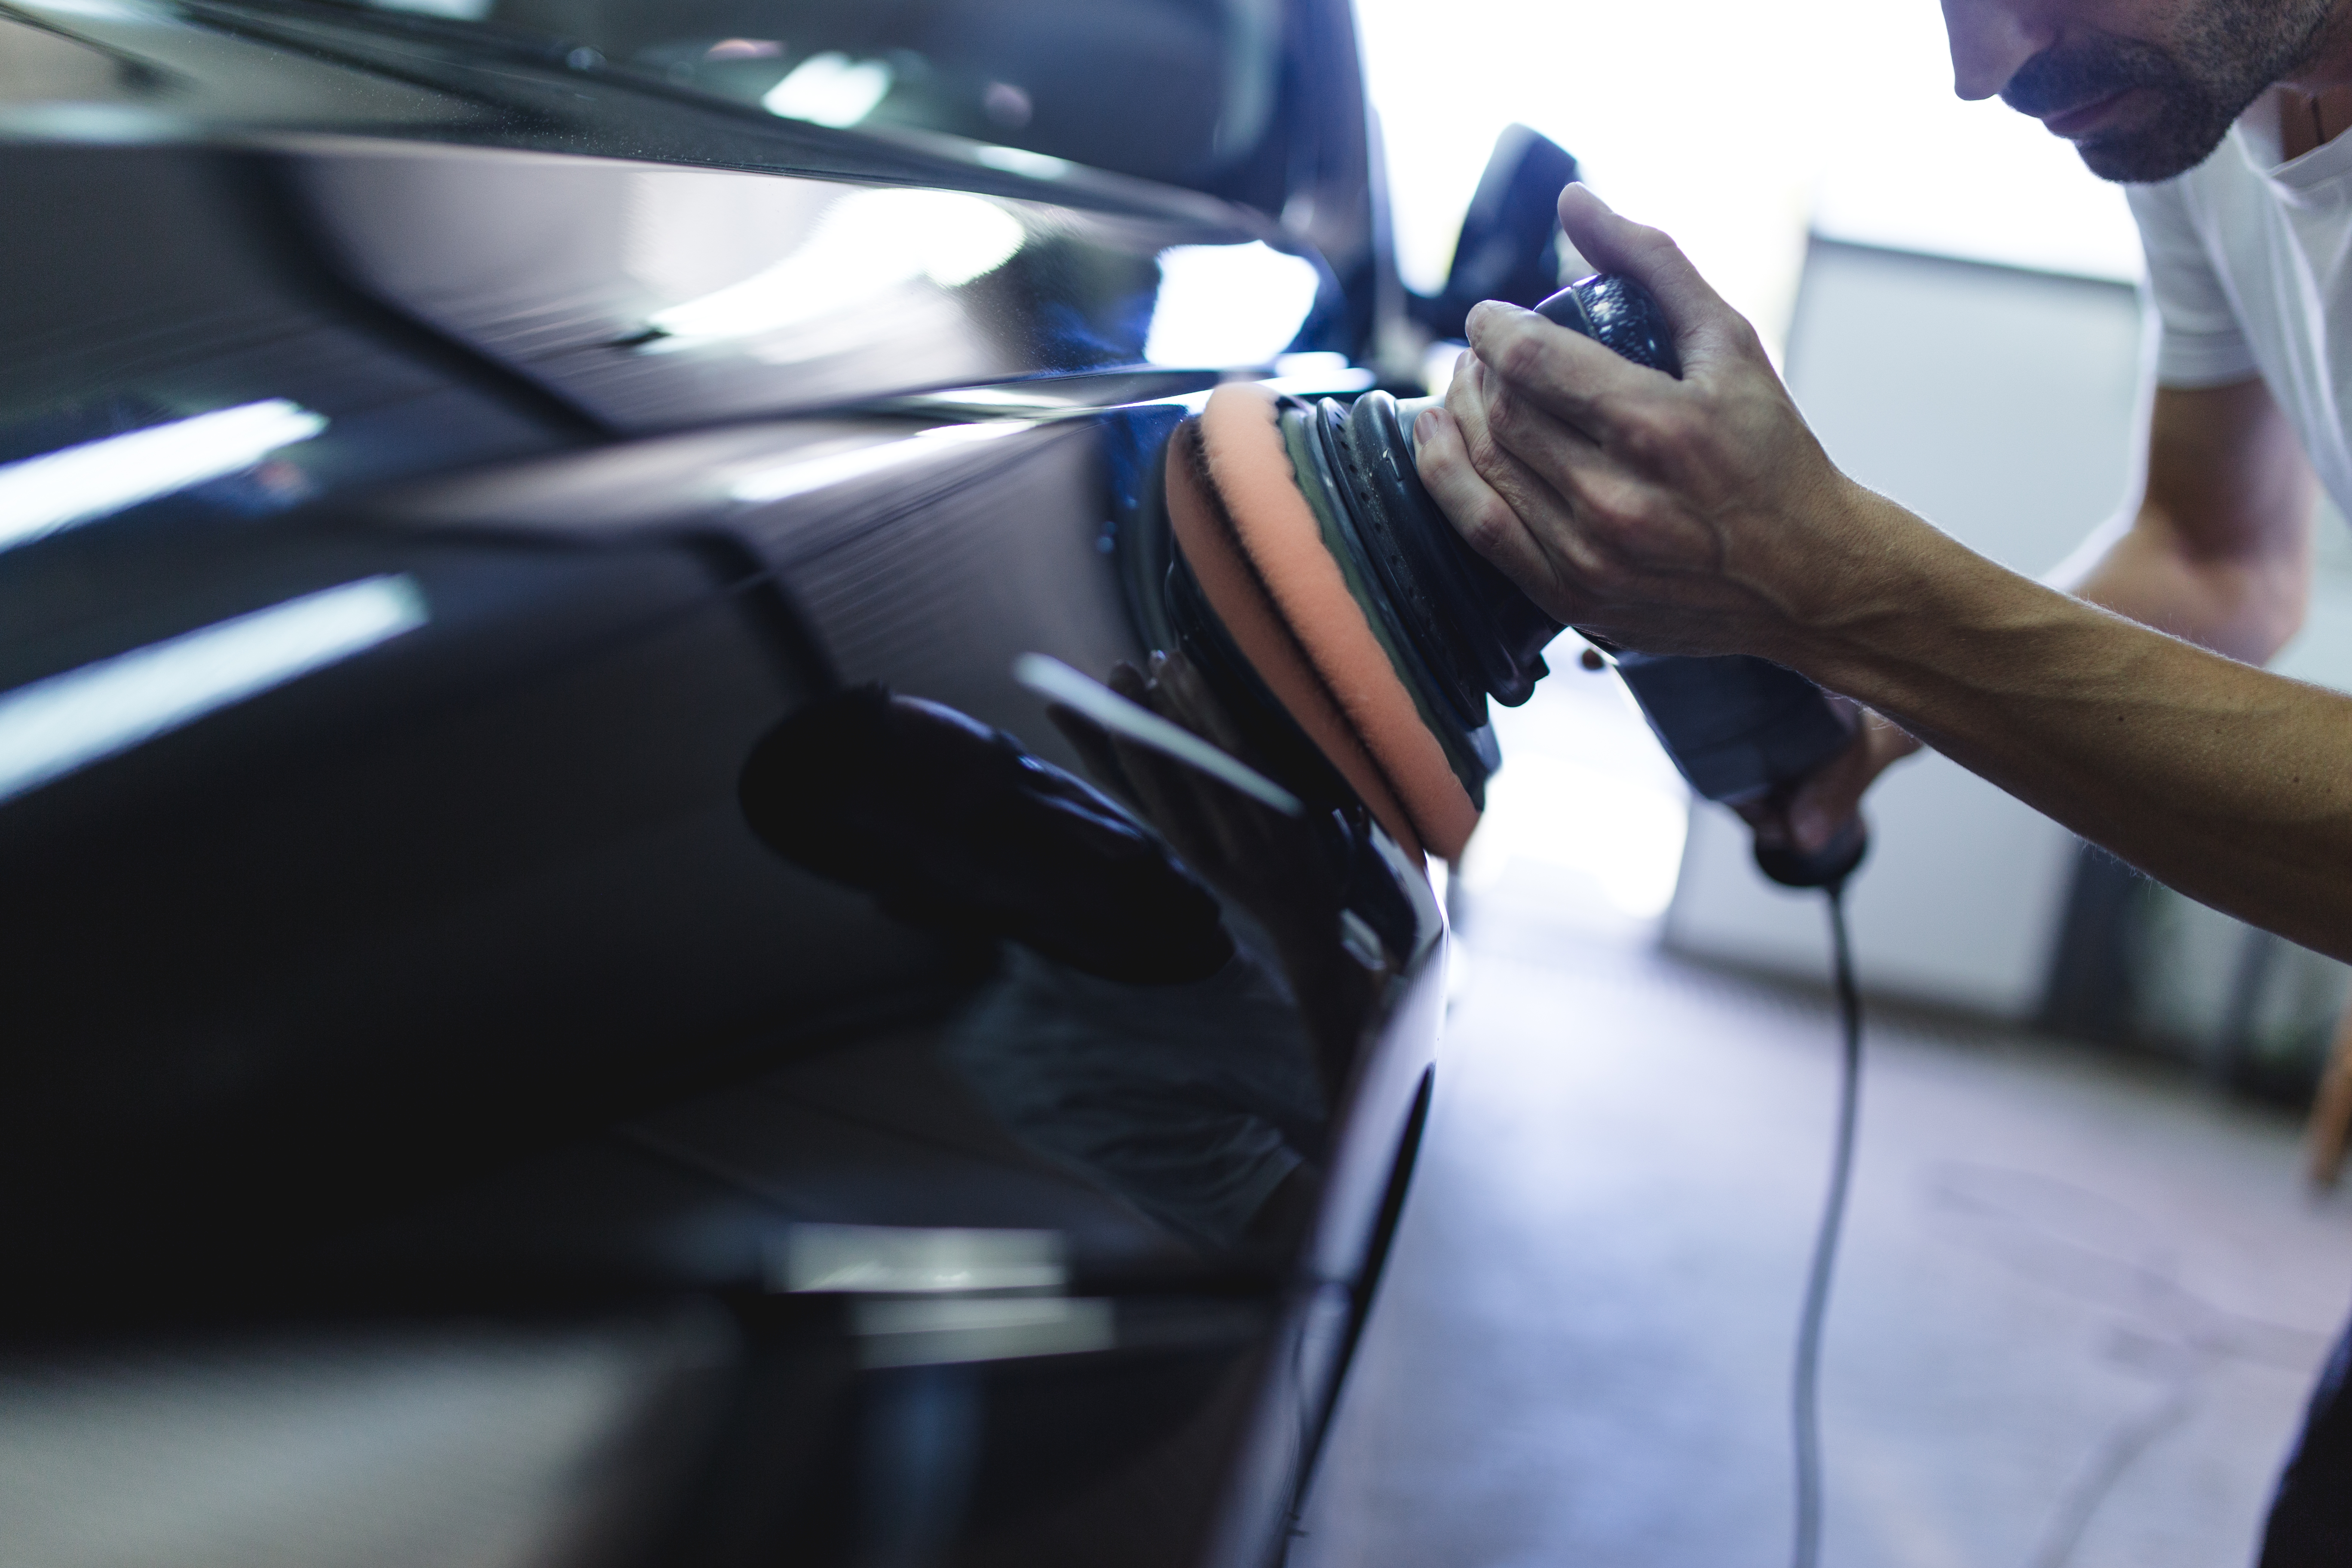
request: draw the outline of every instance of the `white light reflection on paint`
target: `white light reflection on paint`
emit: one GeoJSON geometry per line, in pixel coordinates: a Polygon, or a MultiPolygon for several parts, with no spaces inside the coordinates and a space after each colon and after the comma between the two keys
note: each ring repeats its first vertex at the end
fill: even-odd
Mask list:
{"type": "Polygon", "coordinates": [[[740,502],[767,502],[805,493],[943,456],[971,444],[1016,434],[1029,427],[1022,422],[1003,421],[940,426],[903,439],[887,441],[846,451],[798,460],[752,474],[731,485],[729,494],[740,502]]]}
{"type": "Polygon", "coordinates": [[[689,341],[755,335],[832,314],[921,277],[943,289],[962,286],[999,268],[1020,249],[1027,237],[1020,220],[1003,207],[982,197],[954,192],[895,190],[854,194],[830,206],[803,246],[759,274],[711,294],[661,310],[648,317],[649,325],[672,340],[689,341]]]}
{"type": "Polygon", "coordinates": [[[771,1280],[787,1291],[804,1293],[880,1292],[897,1294],[996,1290],[1060,1290],[1067,1280],[1066,1241],[1060,1233],[1044,1230],[905,1227],[803,1223],[791,1228],[782,1258],[771,1259],[771,1280]]]}
{"type": "Polygon", "coordinates": [[[241,471],[279,448],[313,437],[327,426],[327,418],[283,398],[257,402],[76,446],[0,467],[0,551],[25,544],[52,533],[195,485],[241,471]]]}
{"type": "Polygon", "coordinates": [[[1067,160],[1023,149],[985,143],[972,149],[973,159],[985,166],[1040,180],[1056,180],[1066,177],[1074,167],[1067,160]]]}
{"type": "Polygon", "coordinates": [[[1255,241],[1243,246],[1184,246],[1162,250],[1158,258],[1161,277],[1145,351],[1145,360],[1156,364],[1204,366],[1266,363],[1288,347],[1315,303],[1320,279],[1312,263],[1255,241]]]}
{"type": "Polygon", "coordinates": [[[853,126],[863,121],[887,96],[894,75],[888,63],[881,60],[855,61],[839,51],[825,51],[803,61],[763,95],[761,106],[777,116],[839,129],[853,126]]]}
{"type": "Polygon", "coordinates": [[[1092,1352],[1115,1348],[1117,1338],[1113,1303],[1108,1300],[1027,1297],[865,1298],[852,1300],[849,1315],[860,1364],[868,1369],[938,1365],[1092,1352]]]}
{"type": "Polygon", "coordinates": [[[0,803],[12,799],[50,781],[423,626],[429,615],[419,586],[406,575],[381,575],[318,592],[30,683],[0,696],[0,803]]]}

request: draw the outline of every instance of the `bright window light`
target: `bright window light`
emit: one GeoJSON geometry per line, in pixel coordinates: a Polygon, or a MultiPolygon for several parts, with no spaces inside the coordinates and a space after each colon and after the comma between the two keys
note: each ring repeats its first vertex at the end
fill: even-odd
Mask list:
{"type": "Polygon", "coordinates": [[[967,284],[1000,267],[1023,247],[1027,233],[1007,208],[980,196],[940,191],[890,190],[857,193],[834,203],[801,247],[759,274],[711,294],[658,310],[648,324],[674,340],[688,342],[758,335],[837,312],[922,277],[944,289],[967,284]]]}
{"type": "Polygon", "coordinates": [[[1030,426],[1017,420],[943,426],[908,437],[794,461],[754,473],[731,486],[730,495],[740,502],[763,503],[818,490],[861,478],[928,461],[970,445],[1019,433],[1030,426]]]}
{"type": "Polygon", "coordinates": [[[429,615],[418,584],[405,575],[382,575],[320,591],[53,676],[0,695],[0,803],[94,763],[423,626],[429,615]]]}
{"type": "Polygon", "coordinates": [[[1349,365],[1347,355],[1330,351],[1279,354],[1273,363],[1275,374],[1265,384],[1278,393],[1311,397],[1343,395],[1370,389],[1378,379],[1371,370],[1349,365]]]}
{"type": "Polygon", "coordinates": [[[1538,753],[1507,752],[1507,763],[1488,785],[1488,804],[1462,868],[1465,882],[1474,891],[1493,885],[1512,860],[1532,861],[1589,877],[1610,905],[1629,917],[1652,920],[1665,911],[1676,887],[1688,821],[1688,794],[1622,770],[1538,753]]]}
{"type": "Polygon", "coordinates": [[[803,60],[763,96],[761,106],[777,116],[836,128],[847,128],[861,122],[887,97],[894,75],[888,64],[881,60],[855,61],[842,52],[825,51],[803,60]]]}
{"type": "Polygon", "coordinates": [[[328,419],[283,398],[257,402],[75,446],[0,467],[0,550],[5,550],[195,485],[242,471],[279,448],[314,437],[327,426],[328,419]]]}
{"type": "Polygon", "coordinates": [[[1358,0],[1370,94],[1381,116],[1399,267],[1408,285],[1428,293],[1443,286],[1459,226],[1496,134],[1515,121],[1546,133],[1576,156],[1595,189],[1624,214],[1669,231],[1717,288],[1775,343],[1787,329],[1811,227],[1857,239],[2100,277],[2136,277],[2138,247],[2120,189],[2091,176],[2067,145],[2001,104],[1957,101],[1938,7],[1927,0],[1683,0],[1674,5],[1562,5],[1552,0],[1458,0],[1436,26],[1425,0],[1358,0]],[[1661,93],[1655,73],[1624,68],[1628,60],[1673,62],[1674,89],[1661,93]]]}
{"type": "Polygon", "coordinates": [[[1183,246],[1162,250],[1158,257],[1161,276],[1145,352],[1146,360],[1156,364],[1195,366],[1267,363],[1289,346],[1313,307],[1320,282],[1312,263],[1255,241],[1242,246],[1183,246]]]}

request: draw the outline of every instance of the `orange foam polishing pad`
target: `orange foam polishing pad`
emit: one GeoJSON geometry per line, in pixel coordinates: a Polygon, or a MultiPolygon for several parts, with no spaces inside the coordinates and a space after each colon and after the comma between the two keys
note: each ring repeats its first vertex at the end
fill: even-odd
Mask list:
{"type": "Polygon", "coordinates": [[[1221,621],[1267,686],[1408,853],[1427,849],[1457,859],[1480,815],[1432,735],[1326,546],[1316,516],[1300,490],[1280,428],[1278,399],[1262,384],[1235,383],[1213,391],[1200,419],[1180,429],[1167,466],[1168,507],[1179,547],[1221,621]]]}

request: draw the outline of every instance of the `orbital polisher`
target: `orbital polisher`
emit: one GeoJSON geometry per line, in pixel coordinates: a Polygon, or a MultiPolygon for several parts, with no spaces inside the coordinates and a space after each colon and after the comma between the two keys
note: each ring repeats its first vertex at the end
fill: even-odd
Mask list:
{"type": "MultiPolygon", "coordinates": [[[[1349,405],[1285,397],[1260,384],[1225,384],[1174,435],[1166,459],[1165,495],[1174,544],[1146,619],[1208,671],[1265,752],[1313,795],[1341,802],[1350,791],[1402,847],[1457,858],[1483,812],[1486,783],[1501,762],[1488,721],[1488,700],[1517,707],[1548,671],[1540,651],[1565,628],[1460,539],[1418,479],[1412,434],[1413,405],[1375,390],[1349,405]]],[[[1654,656],[1591,639],[1612,662],[1678,769],[1698,795],[1740,807],[1777,805],[1852,742],[1853,721],[1803,676],[1756,657],[1654,656]]],[[[1631,279],[1596,274],[1537,305],[1538,312],[1647,367],[1680,378],[1679,356],[1656,303],[1631,279]]],[[[1757,861],[1769,877],[1791,887],[1840,885],[1867,847],[1858,819],[1816,853],[1758,845],[1757,861]]]]}

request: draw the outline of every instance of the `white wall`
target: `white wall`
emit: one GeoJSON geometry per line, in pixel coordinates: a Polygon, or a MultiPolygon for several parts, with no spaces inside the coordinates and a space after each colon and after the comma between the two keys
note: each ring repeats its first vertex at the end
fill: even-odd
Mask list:
{"type": "Polygon", "coordinates": [[[1644,0],[1612,5],[1541,0],[1357,0],[1371,95],[1386,131],[1396,239],[1405,279],[1426,291],[1441,285],[1462,216],[1495,135],[1514,120],[1550,135],[1580,160],[1593,188],[1628,215],[1666,228],[1777,353],[1786,329],[1811,227],[1853,239],[2126,279],[2137,275],[2138,246],[2120,189],[2088,175],[2069,146],[1997,101],[1964,103],[1955,98],[1941,16],[1932,0],[1644,0]]]}
{"type": "MultiPolygon", "coordinates": [[[[1910,507],[1978,550],[2030,574],[2047,571],[2121,504],[2132,477],[2140,318],[2133,290],[2121,285],[1817,241],[1810,248],[1786,360],[1791,389],[1833,458],[1854,477],[1910,507]]],[[[2072,864],[2074,840],[2063,829],[1939,757],[1926,753],[1891,773],[1869,800],[1873,857],[1852,889],[1858,964],[1869,987],[2007,1017],[2028,1016],[2039,1004],[2072,864]]],[[[1751,867],[1745,831],[1720,807],[1697,805],[1665,937],[1678,951],[1815,979],[1826,972],[1827,942],[1816,896],[1776,889],[1751,867]]]]}

